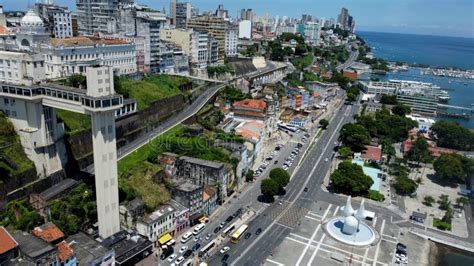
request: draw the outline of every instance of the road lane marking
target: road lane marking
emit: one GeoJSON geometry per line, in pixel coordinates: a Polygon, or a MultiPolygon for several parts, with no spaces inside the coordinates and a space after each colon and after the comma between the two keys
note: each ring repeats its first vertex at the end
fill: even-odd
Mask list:
{"type": "Polygon", "coordinates": [[[280,223],[276,223],[276,225],[281,226],[287,228],[291,230],[295,229],[294,228],[280,223]]]}
{"type": "Polygon", "coordinates": [[[322,215],[317,214],[313,212],[309,211],[308,214],[311,214],[309,215],[317,217],[322,218],[322,215]]]}
{"type": "MultiPolygon", "coordinates": [[[[271,228],[283,215],[294,203],[300,197],[304,190],[300,190],[295,199],[292,201],[290,203],[285,209],[267,228],[249,245],[247,247],[242,253],[242,255],[246,255],[248,251],[252,249],[255,244],[265,235],[268,230],[268,228],[271,228]]],[[[303,187],[306,187],[310,180],[319,163],[323,156],[321,153],[317,161],[314,165],[313,168],[303,184],[303,187]]],[[[326,151],[335,135],[336,134],[334,134],[329,137],[329,140],[323,150],[326,151]]],[[[345,120],[344,118],[341,118],[339,122],[336,126],[334,130],[335,133],[345,120]]],[[[241,259],[239,258],[230,265],[238,265],[238,263],[237,262],[241,259]]]]}
{"type": "Polygon", "coordinates": [[[265,260],[271,263],[276,265],[283,266],[284,264],[278,262],[270,259],[267,259],[265,260]]]}
{"type": "MultiPolygon", "coordinates": [[[[381,241],[379,241],[377,245],[376,250],[374,255],[373,264],[371,265],[375,266],[377,263],[378,253],[379,253],[381,241]]],[[[385,219],[383,219],[381,228],[380,233],[382,236],[383,234],[385,223],[385,219]]]]}
{"type": "MultiPolygon", "coordinates": [[[[316,236],[321,226],[319,223],[316,229],[313,233],[306,246],[299,258],[296,264],[298,266],[299,266],[303,258],[308,250],[310,246],[313,241],[313,240],[316,236]]],[[[332,206],[330,203],[324,214],[322,218],[323,221],[325,217],[326,217],[329,212],[329,211],[332,206]]]]}
{"type": "Polygon", "coordinates": [[[305,218],[306,218],[316,221],[320,222],[321,220],[318,218],[314,218],[310,216],[306,215],[305,218]]]}
{"type": "Polygon", "coordinates": [[[301,255],[300,255],[298,260],[295,265],[298,266],[299,266],[302,260],[312,243],[321,226],[321,224],[318,224],[317,228],[316,228],[308,242],[307,242],[305,247],[301,255]]]}
{"type": "Polygon", "coordinates": [[[317,253],[321,246],[322,241],[323,241],[326,236],[326,234],[324,233],[319,241],[317,246],[312,255],[307,265],[310,266],[311,266],[312,263],[317,253]]]}
{"type": "Polygon", "coordinates": [[[340,208],[340,206],[337,206],[332,216],[334,217],[336,215],[340,208]]]}
{"type": "Polygon", "coordinates": [[[369,248],[365,248],[367,249],[365,250],[363,259],[362,263],[364,266],[367,259],[367,257],[369,250],[369,248]]]}

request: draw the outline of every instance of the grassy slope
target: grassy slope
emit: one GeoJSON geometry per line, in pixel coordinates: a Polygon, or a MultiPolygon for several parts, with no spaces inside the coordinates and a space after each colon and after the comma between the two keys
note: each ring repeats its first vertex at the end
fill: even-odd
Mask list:
{"type": "Polygon", "coordinates": [[[189,81],[185,78],[176,76],[164,75],[151,75],[141,80],[134,80],[122,79],[121,82],[121,92],[124,93],[126,92],[130,98],[134,98],[138,104],[138,110],[142,110],[147,108],[154,102],[161,99],[174,96],[180,94],[179,86],[189,81]]]}
{"type": "Polygon", "coordinates": [[[16,169],[11,167],[4,162],[0,161],[0,167],[5,168],[12,175],[18,174],[35,166],[33,163],[26,155],[21,145],[19,136],[17,135],[11,122],[0,112],[0,157],[6,157],[10,160],[16,164],[16,169]]]}
{"type": "MultiPolygon", "coordinates": [[[[120,79],[121,85],[121,90],[116,92],[128,95],[129,98],[134,98],[137,102],[139,111],[147,108],[154,102],[161,99],[174,96],[180,94],[179,86],[188,82],[186,78],[168,75],[151,75],[140,80],[120,79]]],[[[70,134],[74,134],[91,128],[91,122],[89,116],[72,112],[61,110],[57,110],[57,117],[65,123],[66,132],[70,134]]]]}

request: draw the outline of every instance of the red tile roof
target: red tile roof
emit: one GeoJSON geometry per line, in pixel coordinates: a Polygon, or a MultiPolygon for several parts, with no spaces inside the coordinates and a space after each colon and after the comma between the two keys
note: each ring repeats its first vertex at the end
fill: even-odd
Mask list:
{"type": "Polygon", "coordinates": [[[358,78],[358,74],[355,72],[344,71],[343,76],[348,78],[352,80],[357,80],[358,78]]]}
{"type": "Polygon", "coordinates": [[[246,99],[241,101],[235,102],[233,103],[233,107],[236,108],[241,108],[258,109],[263,111],[265,110],[267,106],[266,102],[262,100],[250,99],[246,99]]]}
{"type": "Polygon", "coordinates": [[[126,44],[130,43],[124,40],[110,39],[105,39],[90,37],[80,36],[75,37],[62,39],[52,38],[50,39],[50,43],[54,46],[67,46],[65,47],[74,46],[91,46],[95,44],[106,44],[110,45],[119,44],[126,44]]]}
{"type": "Polygon", "coordinates": [[[58,255],[61,262],[62,263],[63,263],[69,258],[73,256],[73,252],[72,248],[68,245],[66,241],[62,240],[64,241],[60,242],[57,246],[58,250],[58,255]]]}
{"type": "Polygon", "coordinates": [[[367,146],[369,145],[365,146],[366,150],[364,152],[363,150],[362,158],[372,161],[381,161],[382,159],[382,150],[380,147],[372,146],[367,146]]]}
{"type": "Polygon", "coordinates": [[[50,222],[38,227],[37,227],[32,230],[32,233],[36,236],[50,243],[62,238],[64,238],[64,234],[63,233],[54,223],[50,222]]]}
{"type": "Polygon", "coordinates": [[[17,247],[19,245],[18,244],[15,240],[3,226],[1,227],[0,228],[0,255],[5,253],[17,247]]]}

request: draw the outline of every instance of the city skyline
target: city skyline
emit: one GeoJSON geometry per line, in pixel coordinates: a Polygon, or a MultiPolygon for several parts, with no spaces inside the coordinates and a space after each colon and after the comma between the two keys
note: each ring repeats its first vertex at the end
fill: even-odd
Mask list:
{"type": "MultiPolygon", "coordinates": [[[[458,0],[453,2],[420,0],[411,1],[403,0],[381,3],[384,1],[368,0],[362,0],[357,3],[345,0],[339,0],[327,2],[321,1],[295,0],[291,10],[287,10],[286,1],[278,0],[263,0],[258,2],[246,0],[235,2],[227,0],[216,1],[212,0],[190,1],[200,11],[209,10],[215,10],[218,4],[223,4],[229,12],[230,16],[235,17],[240,9],[251,8],[261,17],[267,11],[271,17],[284,16],[300,18],[302,14],[313,15],[317,17],[332,18],[336,19],[342,7],[348,8],[351,14],[357,18],[357,31],[371,31],[401,33],[433,35],[474,38],[474,18],[471,14],[474,10],[474,2],[467,0],[458,0]],[[379,15],[381,8],[387,10],[383,16],[379,15]]],[[[3,4],[5,10],[25,10],[27,6],[33,4],[28,0],[5,0],[3,4]]],[[[150,0],[143,0],[135,2],[161,10],[164,6],[169,13],[169,0],[154,1],[150,0]]],[[[75,2],[66,0],[55,0],[56,4],[68,6],[71,10],[75,10],[75,2]]]]}

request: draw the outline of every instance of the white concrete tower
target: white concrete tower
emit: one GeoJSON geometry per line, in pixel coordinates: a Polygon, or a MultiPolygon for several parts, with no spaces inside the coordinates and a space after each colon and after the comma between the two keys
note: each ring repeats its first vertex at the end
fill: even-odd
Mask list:
{"type": "MultiPolygon", "coordinates": [[[[120,230],[119,213],[118,178],[117,173],[116,134],[115,129],[115,118],[114,113],[117,108],[112,107],[113,105],[106,106],[102,102],[102,108],[90,111],[92,126],[93,148],[97,208],[99,231],[99,235],[103,238],[107,238],[120,230]]],[[[90,67],[86,68],[87,78],[87,95],[96,98],[107,98],[115,94],[113,78],[113,68],[106,66],[90,67]]]]}

